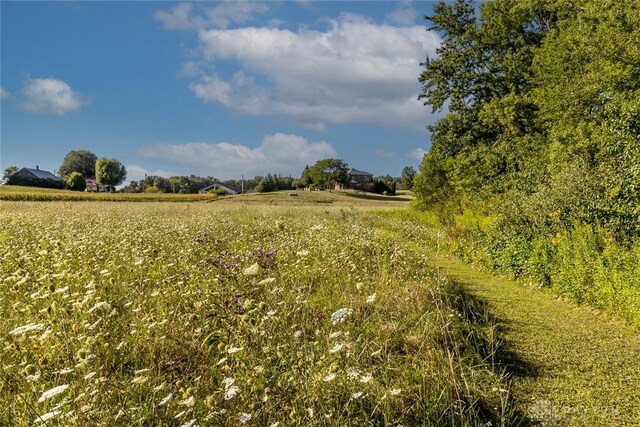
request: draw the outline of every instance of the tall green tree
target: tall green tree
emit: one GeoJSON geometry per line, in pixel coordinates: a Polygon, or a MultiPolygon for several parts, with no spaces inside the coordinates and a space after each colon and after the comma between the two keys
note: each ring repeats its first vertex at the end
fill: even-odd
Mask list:
{"type": "Polygon", "coordinates": [[[4,171],[3,179],[8,179],[9,177],[10,176],[18,170],[17,166],[8,166],[4,171]]]}
{"type": "Polygon", "coordinates": [[[308,165],[306,165],[302,173],[300,181],[304,187],[308,187],[312,185],[313,183],[313,179],[311,176],[310,169],[308,165]]]}
{"type": "Polygon", "coordinates": [[[314,184],[318,187],[332,189],[337,184],[346,184],[348,180],[348,166],[342,159],[329,158],[328,158],[317,161],[309,170],[309,174],[314,184]]]}
{"type": "Polygon", "coordinates": [[[640,235],[640,48],[640,3],[636,1],[619,1],[611,0],[591,1],[584,0],[576,2],[575,17],[561,21],[561,30],[550,34],[537,54],[533,65],[536,87],[533,96],[539,108],[539,114],[550,142],[549,169],[556,175],[561,175],[579,165],[581,169],[588,169],[594,183],[588,186],[601,188],[602,194],[591,194],[600,201],[582,201],[590,210],[589,221],[607,224],[612,230],[628,235],[633,234],[640,235]]]}
{"type": "Polygon", "coordinates": [[[413,167],[411,166],[407,166],[403,168],[401,175],[401,179],[402,185],[405,189],[410,190],[414,187],[413,186],[414,179],[417,173],[413,167]]]}
{"type": "Polygon", "coordinates": [[[84,178],[92,177],[96,177],[96,164],[97,158],[95,154],[87,150],[72,150],[64,157],[62,165],[59,168],[59,175],[65,181],[72,172],[79,172],[84,178]]]}
{"type": "Polygon", "coordinates": [[[434,8],[434,15],[427,18],[432,25],[430,30],[438,32],[444,40],[436,55],[423,63],[424,69],[419,78],[423,88],[419,98],[434,111],[447,108],[449,114],[428,129],[432,132],[432,147],[423,160],[429,164],[420,172],[437,171],[437,180],[445,179],[448,185],[430,190],[448,192],[439,196],[423,195],[430,200],[441,200],[447,197],[481,201],[517,188],[535,188],[537,182],[531,182],[532,176],[539,180],[543,170],[532,174],[531,169],[540,165],[534,160],[544,148],[544,140],[535,136],[540,133],[536,120],[536,107],[530,94],[532,87],[532,74],[531,65],[535,51],[540,46],[545,35],[556,21],[554,3],[535,0],[524,2],[498,0],[482,3],[479,16],[476,16],[476,1],[458,0],[453,3],[440,2],[434,8]]]}
{"type": "Polygon", "coordinates": [[[102,185],[108,186],[109,191],[113,191],[116,186],[121,184],[125,181],[127,173],[126,168],[118,160],[105,158],[104,157],[98,159],[95,166],[96,172],[96,180],[102,185]]]}

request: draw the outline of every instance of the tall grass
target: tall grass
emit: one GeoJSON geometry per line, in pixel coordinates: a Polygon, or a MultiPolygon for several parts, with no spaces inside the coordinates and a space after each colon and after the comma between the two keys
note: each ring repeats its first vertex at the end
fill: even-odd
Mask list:
{"type": "Polygon", "coordinates": [[[394,425],[506,425],[515,423],[506,380],[491,359],[496,342],[489,322],[472,315],[457,286],[434,273],[412,242],[389,236],[379,218],[326,207],[291,210],[275,207],[223,207],[217,204],[186,205],[89,203],[77,205],[4,202],[0,217],[0,341],[1,345],[0,424],[22,426],[46,421],[47,425],[81,426],[142,425],[318,425],[339,426],[394,425]]]}
{"type": "Polygon", "coordinates": [[[504,227],[498,228],[494,219],[469,212],[454,218],[454,223],[446,226],[440,224],[432,213],[408,211],[382,213],[390,218],[403,218],[405,228],[413,221],[413,230],[405,230],[405,235],[438,249],[455,255],[466,261],[490,270],[542,286],[549,287],[561,295],[604,311],[640,327],[640,242],[618,242],[604,229],[595,225],[576,223],[553,235],[525,235],[504,232],[504,227]]]}

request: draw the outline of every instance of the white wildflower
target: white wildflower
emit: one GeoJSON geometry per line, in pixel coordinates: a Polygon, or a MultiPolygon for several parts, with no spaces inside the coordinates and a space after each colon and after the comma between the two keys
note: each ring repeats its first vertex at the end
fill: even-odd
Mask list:
{"type": "Polygon", "coordinates": [[[159,406],[162,406],[169,402],[172,398],[173,396],[173,392],[171,392],[164,398],[160,401],[159,406]]]}
{"type": "Polygon", "coordinates": [[[227,357],[222,357],[224,358],[219,359],[217,363],[216,362],[216,366],[218,366],[222,364],[227,361],[227,357]]]}
{"type": "Polygon", "coordinates": [[[337,324],[342,323],[353,313],[353,309],[349,308],[341,308],[334,312],[331,316],[331,321],[333,325],[337,324]]]}
{"type": "Polygon", "coordinates": [[[175,414],[174,419],[180,418],[181,417],[185,415],[186,413],[186,411],[183,411],[179,412],[176,416],[175,414]]]}
{"type": "Polygon", "coordinates": [[[367,305],[368,304],[373,304],[371,303],[375,302],[377,296],[375,292],[374,294],[368,296],[366,300],[367,305]]]}
{"type": "Polygon", "coordinates": [[[329,335],[329,339],[334,339],[341,336],[343,334],[342,331],[338,331],[334,332],[329,335]]]}
{"type": "Polygon", "coordinates": [[[9,332],[10,335],[21,335],[28,332],[33,331],[38,331],[44,329],[44,325],[42,324],[30,323],[31,324],[24,325],[16,328],[9,332]]]}
{"type": "Polygon", "coordinates": [[[309,251],[307,250],[301,250],[303,251],[299,251],[295,254],[300,257],[304,257],[309,255],[309,251]]]}
{"type": "Polygon", "coordinates": [[[399,388],[389,389],[389,395],[393,396],[397,396],[397,395],[401,394],[401,389],[399,388]]]}
{"type": "Polygon", "coordinates": [[[366,383],[370,382],[373,378],[371,374],[368,374],[361,376],[359,380],[362,383],[366,383]]]}
{"type": "Polygon", "coordinates": [[[39,380],[41,375],[41,371],[38,370],[36,373],[29,375],[26,376],[27,383],[28,382],[35,382],[39,380]]]}
{"type": "Polygon", "coordinates": [[[269,425],[269,427],[278,427],[280,424],[279,420],[278,422],[275,422],[269,425]]]}
{"type": "Polygon", "coordinates": [[[42,402],[55,396],[63,392],[69,388],[71,386],[68,384],[64,384],[66,385],[61,385],[48,390],[44,392],[38,400],[38,403],[42,403],[42,402]]]}
{"type": "Polygon", "coordinates": [[[181,405],[189,407],[193,407],[195,404],[195,398],[192,396],[189,397],[185,399],[180,402],[181,405]]]}
{"type": "Polygon", "coordinates": [[[339,352],[344,346],[344,344],[340,343],[338,345],[337,343],[334,347],[329,350],[329,352],[333,354],[334,353],[339,352]]]}
{"type": "Polygon", "coordinates": [[[329,382],[335,379],[336,377],[336,373],[333,373],[326,375],[323,379],[324,382],[329,382]]]}
{"type": "Polygon", "coordinates": [[[255,263],[250,266],[244,269],[243,274],[246,276],[255,276],[259,275],[262,271],[262,267],[257,263],[255,263]]]}
{"type": "Polygon", "coordinates": [[[84,376],[85,381],[90,379],[96,375],[96,373],[97,372],[93,371],[89,373],[84,376]]]}
{"type": "Polygon", "coordinates": [[[140,385],[145,383],[148,381],[148,377],[144,376],[137,376],[132,381],[131,380],[132,384],[136,384],[140,385]]]}
{"type": "Polygon", "coordinates": [[[111,309],[111,305],[108,302],[104,301],[99,301],[101,302],[96,303],[92,308],[88,310],[89,313],[93,313],[92,312],[103,308],[107,309],[111,309]]]}
{"type": "Polygon", "coordinates": [[[50,419],[55,417],[61,413],[61,411],[59,410],[55,410],[39,416],[33,421],[33,424],[37,424],[45,422],[50,419]]]}
{"type": "Polygon", "coordinates": [[[239,421],[243,424],[244,424],[250,420],[251,420],[252,416],[251,414],[247,413],[242,413],[240,417],[239,416],[239,421]]]}
{"type": "Polygon", "coordinates": [[[295,331],[293,335],[295,339],[296,338],[300,338],[302,335],[302,331],[300,330],[296,330],[298,331],[295,331]]]}
{"type": "Polygon", "coordinates": [[[353,367],[348,369],[347,370],[347,376],[350,380],[354,380],[358,379],[360,375],[360,370],[357,368],[353,367]]]}
{"type": "Polygon", "coordinates": [[[264,279],[259,282],[258,281],[258,285],[264,285],[273,283],[277,279],[273,278],[267,278],[265,279],[264,279]]]}
{"type": "Polygon", "coordinates": [[[182,424],[180,427],[192,427],[196,426],[197,419],[193,419],[187,422],[182,424]]]}
{"type": "Polygon", "coordinates": [[[229,354],[233,354],[241,351],[245,348],[243,347],[232,347],[227,350],[228,355],[229,354]]]}
{"type": "Polygon", "coordinates": [[[353,399],[357,399],[363,396],[364,393],[362,392],[353,392],[355,393],[351,393],[353,394],[351,395],[353,399]]]}
{"type": "Polygon", "coordinates": [[[54,374],[63,375],[75,371],[71,368],[64,368],[58,371],[53,372],[54,374]]]}
{"type": "Polygon", "coordinates": [[[233,385],[226,389],[224,396],[224,400],[229,400],[235,397],[240,391],[240,387],[233,385]]]}
{"type": "Polygon", "coordinates": [[[231,378],[224,378],[222,382],[225,390],[224,398],[225,400],[229,400],[236,396],[240,391],[240,387],[234,385],[235,381],[235,379],[231,378]]]}

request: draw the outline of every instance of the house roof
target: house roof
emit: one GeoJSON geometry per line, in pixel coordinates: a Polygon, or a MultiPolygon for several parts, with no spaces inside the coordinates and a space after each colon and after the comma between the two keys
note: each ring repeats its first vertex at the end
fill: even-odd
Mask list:
{"type": "Polygon", "coordinates": [[[36,177],[40,179],[52,179],[57,181],[61,181],[61,179],[57,176],[48,171],[38,169],[26,168],[22,168],[26,170],[36,177]]]}
{"type": "Polygon", "coordinates": [[[220,183],[214,183],[214,184],[204,187],[197,191],[201,192],[205,192],[213,188],[221,188],[233,191],[233,192],[238,193],[240,192],[240,189],[238,189],[230,185],[228,185],[220,183]]]}
{"type": "Polygon", "coordinates": [[[352,168],[348,171],[348,175],[353,175],[368,176],[372,176],[374,175],[370,173],[365,171],[361,171],[354,168],[352,168]]]}

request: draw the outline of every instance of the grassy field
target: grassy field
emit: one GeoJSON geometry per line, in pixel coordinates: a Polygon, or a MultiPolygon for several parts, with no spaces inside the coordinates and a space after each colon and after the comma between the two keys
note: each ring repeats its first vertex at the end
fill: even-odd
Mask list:
{"type": "Polygon", "coordinates": [[[103,193],[83,192],[32,187],[5,185],[0,186],[0,201],[65,201],[69,202],[86,201],[144,202],[184,202],[211,201],[216,199],[215,194],[174,194],[152,193],[103,193]]]}
{"type": "Polygon", "coordinates": [[[438,274],[411,241],[397,239],[385,231],[391,219],[367,213],[369,209],[389,209],[406,206],[409,197],[362,196],[348,193],[301,192],[297,198],[274,194],[224,198],[211,203],[1,202],[0,216],[0,368],[0,425],[102,426],[125,425],[183,426],[256,425],[264,426],[469,425],[515,425],[521,421],[513,403],[505,374],[495,359],[499,345],[490,317],[470,306],[459,286],[438,274]]]}

